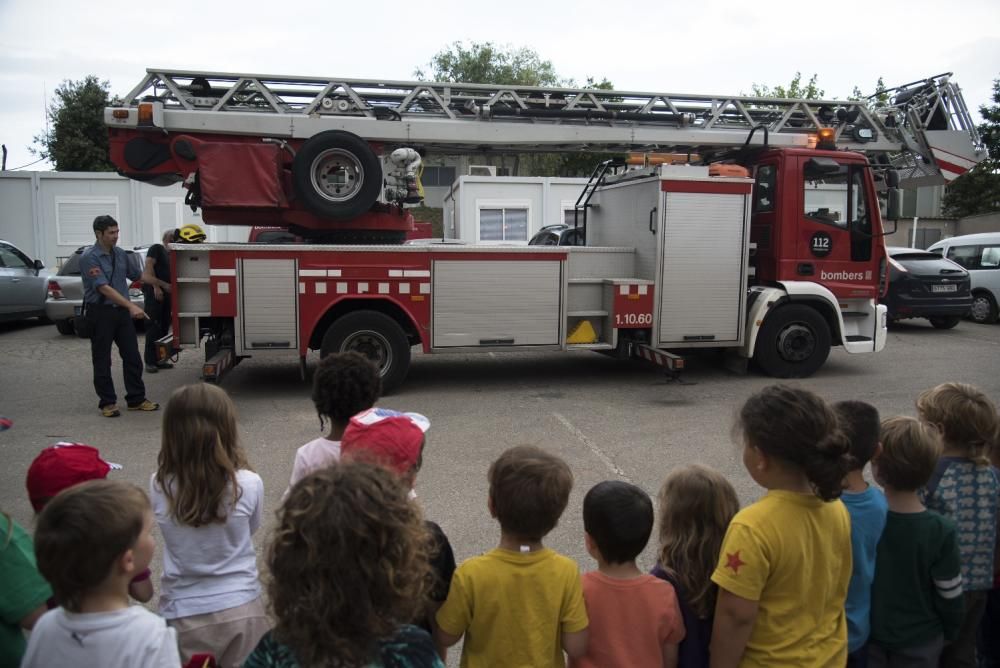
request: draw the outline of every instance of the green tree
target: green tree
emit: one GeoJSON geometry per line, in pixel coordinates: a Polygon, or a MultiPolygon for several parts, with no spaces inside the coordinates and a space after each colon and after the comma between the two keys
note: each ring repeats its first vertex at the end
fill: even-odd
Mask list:
{"type": "MultiPolygon", "coordinates": [[[[480,43],[472,42],[467,46],[462,42],[454,42],[446,49],[436,53],[424,69],[417,68],[413,73],[417,79],[459,83],[477,83],[522,86],[577,87],[573,79],[560,77],[550,60],[545,60],[535,51],[526,47],[501,46],[490,42],[480,43]]],[[[509,157],[511,173],[518,174],[522,172],[536,176],[589,176],[595,165],[610,156],[584,151],[573,153],[543,153],[499,154],[500,166],[507,167],[509,157]]],[[[589,76],[583,88],[613,90],[613,84],[605,78],[598,81],[589,76]]]]}
{"type": "Polygon", "coordinates": [[[65,80],[55,89],[55,98],[47,110],[50,126],[45,132],[33,138],[39,149],[31,148],[32,153],[50,161],[57,171],[114,171],[114,167],[109,158],[108,132],[103,119],[103,108],[118,101],[109,98],[109,81],[99,81],[93,74],[80,81],[65,80]]]}
{"type": "Polygon", "coordinates": [[[504,84],[526,86],[558,86],[566,83],[557,76],[551,61],[544,60],[533,50],[525,47],[499,46],[491,42],[480,43],[472,42],[468,48],[462,42],[456,41],[449,48],[435,54],[428,65],[430,74],[419,68],[414,71],[414,76],[421,80],[430,80],[448,82],[504,84]]]}
{"type": "Polygon", "coordinates": [[[868,107],[873,108],[887,104],[890,97],[885,86],[883,77],[880,76],[877,81],[874,93],[870,94],[863,93],[858,86],[854,86],[852,93],[848,96],[848,100],[857,101],[867,100],[868,107]]]}
{"type": "Polygon", "coordinates": [[[986,159],[978,165],[953,181],[946,189],[943,201],[944,216],[957,218],[984,213],[1000,211],[1000,77],[993,82],[992,105],[980,105],[979,111],[984,121],[977,128],[988,155],[986,159]]]}
{"type": "Polygon", "coordinates": [[[753,96],[793,99],[822,99],[826,92],[817,85],[818,75],[814,73],[807,83],[803,86],[801,72],[796,72],[788,87],[780,85],[772,87],[760,84],[753,84],[751,90],[753,96]]]}

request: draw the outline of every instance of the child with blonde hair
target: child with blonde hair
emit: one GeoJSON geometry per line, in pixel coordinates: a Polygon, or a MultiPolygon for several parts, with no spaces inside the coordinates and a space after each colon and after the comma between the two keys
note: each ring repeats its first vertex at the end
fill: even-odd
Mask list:
{"type": "Polygon", "coordinates": [[[844,666],[847,658],[847,629],[844,605],[851,573],[850,520],[846,509],[839,499],[849,464],[848,442],[830,405],[810,391],[784,385],[772,385],[751,396],[743,405],[736,424],[744,439],[743,462],[752,479],[768,491],[760,500],[737,513],[727,530],[712,579],[719,587],[710,650],[712,668],[735,666],[844,666]]]}
{"type": "MultiPolygon", "coordinates": [[[[924,507],[917,492],[932,475],[941,451],[940,436],[929,426],[911,417],[896,417],[882,422],[880,435],[881,447],[872,462],[874,477],[883,487],[888,506],[886,523],[878,544],[872,591],[868,664],[873,667],[937,668],[944,642],[954,638],[962,622],[962,579],[955,524],[949,519],[924,507]]],[[[951,664],[942,661],[940,665],[951,668],[951,664]]]]}
{"type": "Polygon", "coordinates": [[[182,659],[186,662],[195,654],[212,653],[221,667],[239,666],[269,627],[263,604],[252,537],[260,525],[263,512],[263,485],[260,477],[252,471],[238,439],[235,405],[221,388],[205,383],[183,386],[173,393],[164,412],[161,447],[157,470],[151,479],[151,495],[154,511],[163,539],[164,552],[159,611],[177,631],[182,659]]]}
{"type": "Polygon", "coordinates": [[[1000,509],[1000,475],[990,464],[987,452],[997,428],[997,407],[979,390],[971,385],[954,382],[941,384],[920,394],[916,402],[919,418],[939,430],[943,443],[943,453],[922,495],[926,507],[956,521],[958,532],[958,541],[961,554],[965,617],[955,640],[946,646],[942,654],[942,665],[964,668],[976,667],[976,633],[986,605],[988,593],[993,585],[998,516],[1000,509]]]}
{"type": "Polygon", "coordinates": [[[658,526],[659,544],[658,562],[650,573],[674,585],[686,633],[678,648],[678,668],[701,668],[708,665],[711,634],[718,586],[710,579],[716,566],[723,538],[733,517],[739,511],[739,502],[734,488],[722,474],[705,466],[695,464],[674,469],[665,479],[658,495],[659,522],[658,526]]]}
{"type": "Polygon", "coordinates": [[[427,631],[409,623],[423,613],[432,572],[428,560],[431,541],[417,506],[407,498],[409,489],[394,472],[365,461],[346,461],[311,473],[291,488],[278,515],[278,524],[268,553],[270,605],[277,623],[272,631],[265,634],[244,665],[248,668],[297,668],[301,666],[365,666],[369,668],[444,668],[427,631]]]}

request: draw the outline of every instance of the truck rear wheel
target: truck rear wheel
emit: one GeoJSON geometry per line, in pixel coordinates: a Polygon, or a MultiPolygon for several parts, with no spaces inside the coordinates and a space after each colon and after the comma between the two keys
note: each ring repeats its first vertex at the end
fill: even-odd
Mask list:
{"type": "Polygon", "coordinates": [[[292,175],[296,193],[308,210],[317,215],[342,220],[356,217],[369,210],[378,198],[382,182],[381,163],[366,141],[351,133],[339,130],[331,130],[317,134],[306,141],[294,157],[292,175]]]}
{"type": "Polygon", "coordinates": [[[767,317],[758,334],[753,361],[768,375],[780,378],[800,378],[810,376],[821,367],[829,355],[831,340],[829,327],[825,319],[813,308],[800,304],[789,304],[779,308],[767,317]]]}
{"type": "Polygon", "coordinates": [[[351,351],[359,352],[372,360],[378,369],[381,378],[383,393],[388,393],[400,384],[406,376],[410,360],[410,344],[402,328],[394,319],[378,311],[362,310],[349,313],[337,319],[326,331],[321,346],[321,358],[330,354],[351,351]]]}

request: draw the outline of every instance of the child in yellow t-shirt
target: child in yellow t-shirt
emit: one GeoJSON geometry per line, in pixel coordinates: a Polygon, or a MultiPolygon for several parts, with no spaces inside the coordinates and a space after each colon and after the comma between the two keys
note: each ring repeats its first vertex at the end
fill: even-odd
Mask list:
{"type": "Polygon", "coordinates": [[[574,561],[543,546],[542,540],[556,525],[567,504],[574,479],[564,460],[537,447],[519,446],[507,450],[489,467],[489,513],[499,521],[501,531],[499,547],[462,563],[455,572],[447,599],[436,615],[435,639],[444,646],[455,645],[464,634],[461,668],[517,666],[564,667],[564,651],[573,659],[586,652],[588,622],[578,566],[574,561]]]}
{"type": "Polygon", "coordinates": [[[803,389],[773,384],[749,398],[741,409],[737,423],[744,439],[743,462],[752,479],[768,491],[761,499],[735,515],[726,534],[712,579],[719,587],[711,645],[711,667],[718,668],[729,666],[844,666],[847,658],[847,627],[844,606],[852,569],[850,522],[846,507],[838,500],[849,465],[848,442],[831,407],[821,397],[803,389]]]}

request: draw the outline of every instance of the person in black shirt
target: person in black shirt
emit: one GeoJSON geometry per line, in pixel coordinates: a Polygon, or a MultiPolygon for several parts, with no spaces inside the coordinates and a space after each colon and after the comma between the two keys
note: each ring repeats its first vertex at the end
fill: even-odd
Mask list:
{"type": "Polygon", "coordinates": [[[148,249],[142,276],[145,305],[145,311],[148,317],[145,341],[144,359],[146,371],[152,373],[172,368],[173,364],[166,360],[158,361],[155,342],[169,331],[172,318],[172,308],[170,274],[170,255],[165,245],[178,241],[178,229],[170,229],[164,233],[161,244],[154,244],[148,249]]]}

